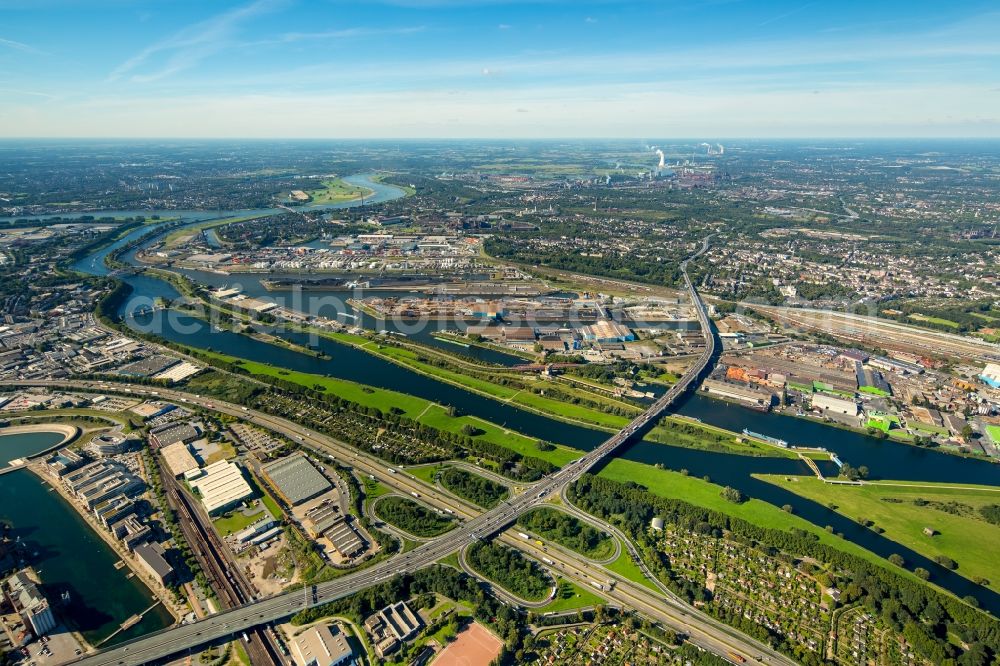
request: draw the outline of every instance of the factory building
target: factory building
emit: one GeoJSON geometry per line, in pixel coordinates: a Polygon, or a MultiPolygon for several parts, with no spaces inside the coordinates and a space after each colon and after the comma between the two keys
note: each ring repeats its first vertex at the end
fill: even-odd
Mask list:
{"type": "Polygon", "coordinates": [[[812,396],[812,406],[813,408],[845,415],[856,416],[859,414],[859,408],[857,402],[853,399],[847,399],[838,397],[823,393],[814,393],[812,396]]]}
{"type": "Polygon", "coordinates": [[[303,453],[297,453],[262,466],[261,469],[265,477],[285,502],[290,506],[296,506],[320,495],[330,490],[333,486],[327,479],[309,460],[303,453]]]}
{"type": "Polygon", "coordinates": [[[292,653],[297,666],[339,666],[348,662],[353,658],[353,652],[343,631],[336,625],[321,624],[313,627],[295,637],[292,643],[292,653]]]}
{"type": "Polygon", "coordinates": [[[183,476],[188,472],[198,468],[198,463],[190,451],[187,444],[181,440],[161,448],[160,452],[167,467],[173,476],[176,478],[183,476]]]}
{"type": "Polygon", "coordinates": [[[303,520],[303,525],[309,534],[315,539],[325,539],[343,558],[351,558],[362,552],[366,544],[364,540],[354,527],[341,512],[339,507],[333,501],[326,501],[307,512],[303,520]]]}
{"type": "Polygon", "coordinates": [[[621,342],[635,341],[635,334],[627,327],[611,320],[602,320],[591,325],[583,326],[581,332],[584,340],[600,343],[621,342]]]}
{"type": "Polygon", "coordinates": [[[772,391],[761,387],[755,387],[751,385],[713,379],[706,379],[702,384],[702,389],[709,393],[740,402],[756,408],[767,410],[772,406],[774,397],[772,391]]]}
{"type": "Polygon", "coordinates": [[[225,460],[221,460],[206,467],[196,475],[190,474],[186,475],[190,484],[200,494],[206,512],[210,515],[221,513],[236,506],[245,500],[253,497],[253,492],[243,475],[241,468],[234,463],[225,460]]]}
{"type": "Polygon", "coordinates": [[[1000,364],[990,363],[985,366],[979,377],[982,381],[993,388],[1000,388],[1000,364]]]}
{"type": "Polygon", "coordinates": [[[282,533],[282,529],[278,522],[272,518],[265,518],[254,523],[232,537],[238,546],[246,547],[256,545],[270,540],[282,533]]]}
{"type": "Polygon", "coordinates": [[[189,423],[181,423],[173,422],[152,428],[149,432],[149,438],[154,445],[159,448],[166,447],[178,442],[188,443],[198,438],[200,434],[197,428],[193,425],[189,423]]]}

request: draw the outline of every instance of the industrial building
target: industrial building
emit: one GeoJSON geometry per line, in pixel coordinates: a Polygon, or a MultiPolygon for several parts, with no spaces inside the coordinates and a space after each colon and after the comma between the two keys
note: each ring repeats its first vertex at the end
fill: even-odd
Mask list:
{"type": "Polygon", "coordinates": [[[617,322],[610,320],[601,320],[591,325],[583,326],[581,332],[584,340],[600,343],[635,341],[635,334],[627,327],[617,322]]]}
{"type": "Polygon", "coordinates": [[[253,491],[247,482],[240,467],[236,464],[226,460],[221,460],[202,469],[198,475],[188,475],[189,483],[200,494],[206,512],[210,515],[221,513],[252,497],[253,491]]]}
{"type": "Polygon", "coordinates": [[[192,454],[185,442],[179,441],[161,448],[160,452],[168,469],[175,478],[178,478],[190,471],[198,468],[198,463],[192,454]]]}
{"type": "Polygon", "coordinates": [[[986,384],[993,388],[1000,388],[1000,364],[990,363],[985,366],[979,377],[986,384]]]}
{"type": "Polygon", "coordinates": [[[358,532],[342,513],[339,507],[333,501],[326,501],[307,512],[303,520],[303,525],[309,534],[317,540],[324,539],[328,541],[331,547],[345,559],[354,557],[364,550],[366,543],[358,532]]]}
{"type": "Polygon", "coordinates": [[[337,625],[320,624],[305,631],[294,638],[291,645],[293,657],[297,666],[338,666],[347,662],[353,658],[353,652],[344,633],[337,625]]]}
{"type": "Polygon", "coordinates": [[[706,392],[736,401],[765,410],[770,409],[773,403],[774,395],[771,390],[761,387],[755,387],[749,384],[737,383],[713,379],[706,379],[701,386],[706,392]]]}
{"type": "Polygon", "coordinates": [[[332,488],[332,484],[316,468],[303,453],[297,453],[262,466],[261,471],[280,496],[289,506],[295,506],[314,498],[326,492],[332,488]]]}
{"type": "Polygon", "coordinates": [[[152,428],[149,432],[149,437],[155,446],[160,448],[165,447],[178,442],[188,443],[198,438],[200,434],[198,430],[194,425],[184,422],[180,423],[176,422],[173,422],[152,428]]]}
{"type": "Polygon", "coordinates": [[[266,542],[280,535],[283,531],[278,521],[272,518],[265,518],[252,524],[232,537],[237,546],[246,547],[255,545],[266,542]]]}
{"type": "Polygon", "coordinates": [[[853,399],[847,399],[823,393],[813,393],[811,399],[813,408],[845,415],[856,416],[859,414],[859,408],[857,402],[853,399]]]}
{"type": "Polygon", "coordinates": [[[925,371],[924,367],[918,364],[897,359],[892,359],[883,357],[873,356],[868,360],[868,365],[884,370],[896,372],[900,374],[921,374],[925,371]]]}

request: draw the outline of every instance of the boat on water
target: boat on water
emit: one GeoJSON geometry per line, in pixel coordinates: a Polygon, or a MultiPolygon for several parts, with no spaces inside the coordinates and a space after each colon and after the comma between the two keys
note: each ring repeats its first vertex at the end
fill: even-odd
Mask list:
{"type": "Polygon", "coordinates": [[[783,448],[788,448],[788,442],[778,438],[754,432],[744,428],[742,432],[746,436],[755,438],[783,448]]]}

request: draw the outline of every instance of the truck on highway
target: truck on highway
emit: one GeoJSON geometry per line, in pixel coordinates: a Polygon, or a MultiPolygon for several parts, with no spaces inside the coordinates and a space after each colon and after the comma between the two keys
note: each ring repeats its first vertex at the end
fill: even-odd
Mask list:
{"type": "Polygon", "coordinates": [[[546,564],[551,566],[555,564],[554,563],[551,559],[547,558],[542,558],[542,561],[546,564]]]}
{"type": "Polygon", "coordinates": [[[728,652],[728,656],[730,660],[737,664],[741,664],[746,663],[746,658],[734,652],[728,652]]]}
{"type": "Polygon", "coordinates": [[[590,581],[590,585],[596,589],[603,591],[604,589],[604,585],[600,583],[595,581],[590,581]]]}
{"type": "Polygon", "coordinates": [[[387,468],[387,471],[391,474],[396,474],[396,470],[395,469],[390,467],[391,468],[387,468]]]}
{"type": "Polygon", "coordinates": [[[413,497],[418,498],[420,497],[420,494],[414,491],[411,491],[410,493],[413,497]]]}
{"type": "Polygon", "coordinates": [[[523,532],[518,532],[518,536],[523,539],[526,540],[530,540],[530,536],[527,534],[523,532]]]}

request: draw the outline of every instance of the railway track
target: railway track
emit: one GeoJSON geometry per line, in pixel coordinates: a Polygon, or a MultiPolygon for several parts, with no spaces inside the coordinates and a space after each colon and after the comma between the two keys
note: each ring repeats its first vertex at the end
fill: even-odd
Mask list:
{"type": "MultiPolygon", "coordinates": [[[[255,599],[252,586],[242,575],[235,563],[225,555],[229,550],[211,526],[204,524],[203,518],[180,487],[176,479],[161,471],[161,477],[166,491],[168,504],[177,512],[178,523],[186,539],[194,550],[195,555],[206,574],[210,585],[225,609],[235,608],[251,602],[255,599]]],[[[265,627],[255,627],[242,632],[246,651],[253,666],[269,666],[284,664],[265,627]]]]}

